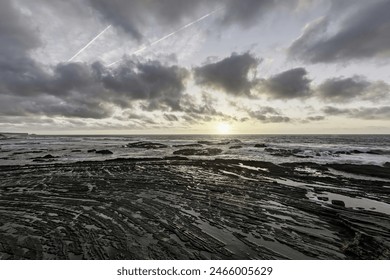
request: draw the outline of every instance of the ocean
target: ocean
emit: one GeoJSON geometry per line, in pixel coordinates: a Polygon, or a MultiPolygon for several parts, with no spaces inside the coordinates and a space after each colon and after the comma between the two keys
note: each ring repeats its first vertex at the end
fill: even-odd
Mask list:
{"type": "MultiPolygon", "coordinates": [[[[88,160],[103,160],[119,158],[145,158],[170,156],[182,146],[196,144],[209,141],[209,146],[223,150],[219,154],[211,156],[213,158],[268,161],[275,163],[291,162],[342,163],[382,165],[390,161],[390,135],[233,135],[229,136],[223,135],[146,135],[128,136],[124,135],[80,136],[30,136],[23,138],[15,138],[0,140],[0,165],[39,164],[45,161],[35,160],[48,155],[54,156],[48,160],[55,162],[74,162],[88,160]],[[157,149],[147,149],[140,147],[132,148],[125,145],[136,142],[156,142],[167,146],[157,149]],[[113,154],[105,155],[88,152],[93,149],[98,150],[110,150],[113,154]]],[[[191,158],[211,158],[208,156],[192,155],[191,158]]]]}

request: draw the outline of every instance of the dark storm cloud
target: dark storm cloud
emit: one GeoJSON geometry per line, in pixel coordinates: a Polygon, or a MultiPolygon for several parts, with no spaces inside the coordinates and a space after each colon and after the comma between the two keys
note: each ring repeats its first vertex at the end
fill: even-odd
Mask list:
{"type": "Polygon", "coordinates": [[[84,100],[77,97],[65,99],[61,99],[48,95],[44,95],[31,97],[7,95],[0,95],[0,115],[7,116],[30,116],[39,115],[52,117],[56,116],[65,117],[93,118],[98,119],[109,117],[112,114],[111,109],[108,105],[100,103],[95,100],[84,100]]]}
{"type": "Polygon", "coordinates": [[[29,85],[36,81],[44,78],[45,74],[40,68],[39,64],[30,58],[29,52],[40,46],[41,43],[30,17],[24,15],[14,6],[12,1],[0,1],[0,92],[4,92],[8,90],[13,90],[13,85],[18,85],[19,89],[17,90],[25,91],[25,85],[29,85]]]}
{"type": "Polygon", "coordinates": [[[51,116],[58,116],[92,118],[102,118],[110,116],[113,111],[112,104],[125,108],[129,108],[132,102],[138,100],[144,100],[146,109],[151,111],[160,109],[176,111],[180,109],[180,100],[185,89],[184,83],[187,76],[187,70],[174,66],[166,66],[154,61],[149,61],[144,63],[127,61],[112,71],[97,63],[90,65],[82,63],[72,63],[58,64],[53,70],[51,74],[46,74],[43,78],[29,77],[23,84],[18,81],[8,81],[5,85],[7,90],[2,99],[15,106],[5,107],[0,107],[0,114],[20,115],[35,114],[41,114],[51,116]]]}
{"type": "Polygon", "coordinates": [[[266,93],[270,97],[276,99],[287,99],[307,97],[311,94],[310,83],[311,82],[307,77],[307,71],[303,68],[294,68],[275,75],[268,79],[260,81],[259,86],[260,93],[266,93]]]}
{"type": "Polygon", "coordinates": [[[365,99],[373,101],[390,97],[390,86],[382,81],[372,82],[368,81],[365,77],[361,76],[354,76],[349,78],[343,78],[343,77],[328,79],[320,85],[318,86],[317,91],[319,97],[323,99],[328,101],[341,102],[348,102],[358,98],[363,100],[365,99]]]}
{"type": "Polygon", "coordinates": [[[251,80],[247,77],[252,69],[254,72],[261,61],[249,53],[239,54],[233,53],[231,56],[217,62],[208,64],[194,69],[194,74],[197,84],[225,91],[226,93],[238,96],[243,95],[250,96],[252,87],[253,87],[256,80],[251,80]]]}
{"type": "MultiPolygon", "coordinates": [[[[144,109],[150,111],[162,109],[168,109],[174,111],[180,111],[180,101],[185,88],[185,81],[188,75],[188,71],[177,66],[165,66],[156,61],[151,61],[144,63],[128,61],[114,71],[105,73],[102,78],[103,86],[112,92],[114,96],[120,97],[119,100],[147,100],[144,109]]],[[[116,105],[121,105],[119,101],[116,105]]]]}
{"type": "MultiPolygon", "coordinates": [[[[315,63],[325,63],[354,60],[355,59],[380,58],[388,58],[390,53],[390,19],[389,15],[390,5],[390,1],[386,0],[379,1],[361,2],[358,9],[354,6],[352,12],[344,11],[346,15],[344,19],[340,22],[340,27],[334,34],[329,31],[329,26],[332,15],[314,22],[307,27],[301,37],[296,40],[288,49],[289,56],[306,62],[315,63]]],[[[343,9],[350,6],[342,5],[343,9]]]]}
{"type": "Polygon", "coordinates": [[[390,106],[372,107],[349,108],[340,108],[329,106],[323,109],[324,113],[330,116],[344,116],[352,118],[370,120],[390,120],[390,106]]]}
{"type": "Polygon", "coordinates": [[[255,111],[249,110],[247,110],[248,115],[252,118],[262,121],[264,123],[275,123],[290,122],[291,120],[290,118],[282,115],[279,111],[274,108],[267,106],[263,107],[257,108],[259,109],[255,111]]]}

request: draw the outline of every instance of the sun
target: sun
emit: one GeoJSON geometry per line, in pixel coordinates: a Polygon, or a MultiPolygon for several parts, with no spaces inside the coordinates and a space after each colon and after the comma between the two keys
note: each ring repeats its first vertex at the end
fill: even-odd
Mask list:
{"type": "Polygon", "coordinates": [[[224,123],[222,122],[217,124],[217,130],[219,134],[228,134],[230,131],[230,125],[228,123],[224,123]]]}

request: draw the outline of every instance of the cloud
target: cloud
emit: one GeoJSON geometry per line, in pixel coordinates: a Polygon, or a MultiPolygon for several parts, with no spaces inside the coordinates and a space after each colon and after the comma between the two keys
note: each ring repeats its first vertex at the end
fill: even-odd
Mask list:
{"type": "Polygon", "coordinates": [[[180,101],[185,88],[185,81],[188,76],[188,70],[177,66],[165,66],[157,61],[151,61],[144,63],[128,61],[126,63],[122,63],[118,68],[110,72],[107,71],[101,78],[105,89],[109,90],[114,97],[118,98],[119,102],[114,99],[110,100],[120,106],[124,105],[127,106],[126,100],[147,100],[143,107],[147,111],[160,110],[165,110],[180,111],[180,101]]]}
{"type": "Polygon", "coordinates": [[[243,54],[238,54],[234,53],[229,57],[214,63],[210,63],[194,69],[194,76],[197,84],[215,89],[224,91],[228,94],[239,96],[250,96],[252,87],[256,83],[256,79],[250,80],[248,77],[251,71],[255,71],[260,62],[261,61],[248,52],[243,54]]]}
{"type": "Polygon", "coordinates": [[[173,122],[177,122],[179,120],[177,116],[173,114],[164,114],[163,117],[168,121],[173,122]]]}
{"type": "MultiPolygon", "coordinates": [[[[339,23],[338,29],[334,32],[330,31],[335,28],[330,26],[332,15],[317,20],[309,24],[305,29],[301,37],[294,41],[288,50],[289,57],[312,63],[321,63],[342,62],[359,59],[386,58],[390,57],[390,25],[390,18],[388,12],[390,9],[390,2],[386,0],[374,1],[360,3],[358,10],[352,5],[355,9],[349,12],[343,11],[347,15],[339,23]]],[[[346,7],[346,4],[341,7],[346,7]]]]}
{"type": "Polygon", "coordinates": [[[307,117],[306,120],[309,121],[321,121],[325,119],[325,116],[309,116],[311,117],[307,117]]]}
{"type": "Polygon", "coordinates": [[[259,94],[265,94],[272,98],[277,99],[284,99],[301,98],[311,96],[310,81],[307,77],[307,71],[303,68],[294,68],[275,75],[268,79],[264,79],[259,82],[259,94]]]}
{"type": "Polygon", "coordinates": [[[247,28],[260,19],[270,11],[282,6],[297,7],[300,1],[256,0],[243,0],[239,1],[233,0],[162,0],[154,0],[150,1],[138,0],[126,1],[128,0],[116,0],[112,1],[100,0],[89,0],[90,6],[102,15],[104,19],[115,26],[119,27],[138,40],[143,39],[143,30],[149,25],[162,26],[172,28],[176,28],[180,25],[200,17],[214,10],[219,9],[217,22],[224,27],[231,25],[238,25],[247,28]]]}
{"type": "Polygon", "coordinates": [[[245,27],[249,27],[253,24],[262,16],[272,9],[276,8],[278,1],[268,0],[251,0],[237,1],[231,0],[233,1],[227,1],[226,6],[226,10],[223,16],[222,20],[222,24],[226,25],[227,24],[239,23],[241,25],[245,27]]]}
{"type": "Polygon", "coordinates": [[[354,77],[345,78],[341,77],[328,79],[318,86],[317,90],[318,96],[322,99],[327,101],[340,102],[349,102],[356,99],[370,100],[373,101],[380,99],[384,99],[389,96],[390,90],[390,86],[382,81],[370,82],[365,77],[361,76],[352,76],[354,77]]]}
{"type": "Polygon", "coordinates": [[[40,46],[41,42],[30,17],[21,13],[14,5],[12,1],[6,1],[0,1],[0,92],[5,92],[10,88],[12,92],[12,86],[17,84],[21,91],[25,84],[30,84],[32,80],[42,79],[45,74],[40,68],[39,64],[30,58],[30,52],[40,46]]]}
{"type": "Polygon", "coordinates": [[[247,111],[249,117],[262,121],[264,123],[277,123],[290,122],[291,120],[290,118],[282,115],[279,111],[274,108],[267,106],[266,106],[258,108],[256,111],[248,110],[247,111]]]}
{"type": "Polygon", "coordinates": [[[27,51],[39,47],[41,43],[34,28],[30,17],[22,14],[14,5],[11,1],[6,0],[0,2],[0,34],[1,58],[4,59],[6,54],[11,56],[11,58],[17,58],[22,55],[26,55],[27,51]]]}
{"type": "Polygon", "coordinates": [[[351,118],[370,120],[390,120],[390,106],[372,107],[349,108],[340,108],[329,106],[328,106],[323,109],[324,113],[330,116],[345,116],[351,118]]]}
{"type": "Polygon", "coordinates": [[[37,114],[52,116],[59,116],[89,118],[102,118],[109,117],[113,111],[113,106],[118,106],[122,108],[129,108],[133,102],[139,100],[144,101],[144,109],[149,111],[158,110],[169,110],[176,111],[180,110],[180,101],[185,88],[184,82],[188,74],[186,69],[175,66],[165,66],[155,61],[139,62],[127,61],[113,70],[108,69],[99,63],[95,63],[91,65],[83,63],[65,63],[56,65],[50,74],[46,71],[44,77],[28,77],[23,83],[10,79],[5,84],[7,92],[0,94],[1,99],[11,106],[0,106],[0,114],[20,115],[37,114]]]}

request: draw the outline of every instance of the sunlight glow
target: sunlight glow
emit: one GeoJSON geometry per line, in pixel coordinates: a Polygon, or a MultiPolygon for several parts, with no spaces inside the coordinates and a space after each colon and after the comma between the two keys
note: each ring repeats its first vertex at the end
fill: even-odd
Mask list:
{"type": "Polygon", "coordinates": [[[220,134],[228,134],[230,131],[230,125],[227,123],[218,123],[217,126],[217,132],[220,134]]]}

